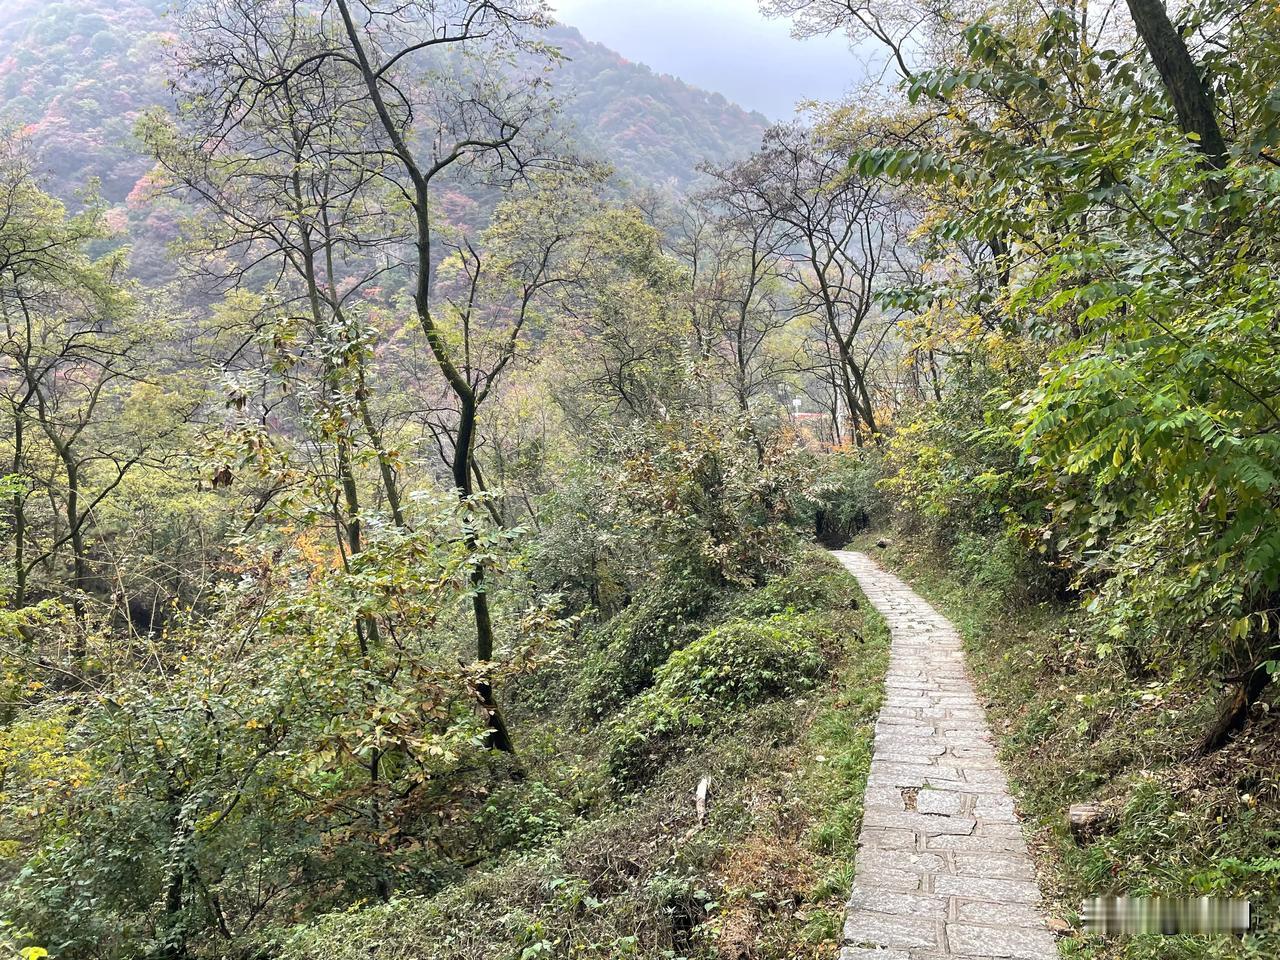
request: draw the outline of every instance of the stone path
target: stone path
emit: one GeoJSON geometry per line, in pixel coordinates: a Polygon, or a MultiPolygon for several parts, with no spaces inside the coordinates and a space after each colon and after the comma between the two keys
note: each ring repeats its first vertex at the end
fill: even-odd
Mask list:
{"type": "Polygon", "coordinates": [[[861,553],[835,552],[837,559],[852,573],[892,631],[892,647],[884,700],[877,722],[853,887],[846,917],[840,960],[929,960],[987,958],[1051,959],[1059,955],[1039,908],[1040,894],[1006,780],[999,766],[984,717],[965,671],[960,639],[954,627],[898,579],[861,553]]]}

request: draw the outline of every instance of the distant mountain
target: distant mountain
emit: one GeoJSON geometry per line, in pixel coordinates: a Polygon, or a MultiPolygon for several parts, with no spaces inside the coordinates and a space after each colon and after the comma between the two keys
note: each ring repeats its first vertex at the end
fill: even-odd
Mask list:
{"type": "MultiPolygon", "coordinates": [[[[150,167],[131,132],[139,114],[168,97],[162,65],[168,0],[72,0],[50,3],[39,0],[0,0],[0,119],[24,127],[57,191],[68,194],[93,176],[101,179],[103,196],[112,204],[125,204],[150,167]]],[[[612,163],[623,178],[639,185],[688,186],[700,161],[723,162],[756,149],[768,120],[762,115],[745,111],[718,94],[705,92],[629,61],[600,44],[587,41],[576,29],[555,27],[549,38],[569,58],[555,80],[565,104],[564,114],[585,149],[612,163]]]]}
{"type": "Polygon", "coordinates": [[[645,65],[630,62],[604,45],[586,40],[576,28],[561,26],[551,29],[549,39],[569,58],[556,81],[568,96],[564,112],[575,125],[584,144],[615,165],[621,174],[639,183],[687,185],[696,177],[696,167],[704,160],[721,163],[744,156],[757,149],[769,121],[763,114],[747,111],[718,94],[703,91],[669,75],[657,74],[645,65]]]}
{"type": "Polygon", "coordinates": [[[150,167],[133,136],[133,125],[144,110],[167,99],[161,63],[167,0],[83,0],[48,3],[43,0],[0,0],[0,116],[7,123],[24,127],[58,193],[69,193],[94,176],[99,177],[107,200],[122,202],[150,167]]]}

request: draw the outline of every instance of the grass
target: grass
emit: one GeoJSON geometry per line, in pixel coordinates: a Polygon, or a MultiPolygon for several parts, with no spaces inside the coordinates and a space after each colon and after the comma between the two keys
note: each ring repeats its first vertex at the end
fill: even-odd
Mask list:
{"type": "Polygon", "coordinates": [[[829,958],[837,953],[845,905],[851,885],[876,716],[882,697],[889,642],[887,625],[864,600],[857,615],[861,623],[860,644],[845,660],[815,709],[809,714],[785,787],[747,840],[728,851],[723,869],[730,882],[727,908],[718,920],[717,956],[731,958],[829,958]]]}
{"type": "Polygon", "coordinates": [[[820,619],[828,668],[808,689],[743,705],[696,731],[683,731],[641,783],[608,794],[608,724],[584,735],[549,725],[537,734],[525,731],[530,781],[496,804],[513,833],[526,832],[530,841],[474,868],[462,882],[433,896],[414,896],[331,915],[301,929],[280,932],[286,958],[312,960],[537,960],[541,958],[780,960],[830,960],[836,953],[856,848],[873,729],[888,659],[888,631],[849,577],[826,555],[812,554],[788,582],[777,582],[725,606],[725,619],[793,618],[810,628],[820,619]],[[694,793],[703,777],[710,782],[706,821],[699,822],[694,793]],[[572,794],[566,770],[587,786],[572,794]]]}
{"type": "Polygon", "coordinates": [[[996,560],[982,561],[983,551],[965,550],[963,565],[912,546],[900,536],[887,550],[876,549],[870,536],[857,544],[890,565],[954,622],[965,638],[969,664],[999,744],[1001,756],[1028,824],[1043,883],[1059,915],[1074,923],[1076,933],[1060,942],[1063,956],[1083,960],[1185,960],[1205,958],[1272,958],[1280,956],[1280,725],[1274,706],[1224,749],[1208,757],[1193,757],[1191,749],[1215,708],[1215,694],[1192,676],[1134,677],[1090,633],[1074,605],[1031,601],[996,560]],[[1087,895],[1124,893],[1140,895],[1245,897],[1253,902],[1256,929],[1244,937],[1137,936],[1104,940],[1079,933],[1078,907],[1087,895]],[[1106,829],[1088,841],[1077,843],[1066,826],[1065,814],[1072,802],[1099,801],[1111,815],[1106,829]]]}

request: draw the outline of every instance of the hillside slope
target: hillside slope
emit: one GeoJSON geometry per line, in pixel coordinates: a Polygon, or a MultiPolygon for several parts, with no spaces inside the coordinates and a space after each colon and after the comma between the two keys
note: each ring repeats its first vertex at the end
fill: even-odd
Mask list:
{"type": "MultiPolygon", "coordinates": [[[[140,112],[168,98],[162,64],[169,0],[76,0],[51,4],[35,0],[0,0],[0,121],[23,127],[37,151],[55,191],[67,197],[92,177],[100,178],[104,197],[112,203],[123,203],[150,166],[131,133],[140,112]]],[[[613,164],[622,178],[639,185],[685,186],[694,179],[700,161],[723,162],[756,149],[767,120],[761,114],[749,113],[717,94],[708,93],[629,61],[600,44],[589,42],[573,27],[554,27],[549,38],[568,58],[556,81],[564,106],[564,117],[588,151],[613,164]]]]}
{"type": "Polygon", "coordinates": [[[23,128],[56,192],[67,197],[92,177],[99,177],[105,198],[114,203],[123,201],[150,165],[132,134],[134,124],[143,111],[167,98],[162,66],[166,0],[85,0],[47,4],[39,0],[0,0],[0,120],[23,128]]]}
{"type": "Polygon", "coordinates": [[[705,160],[721,163],[746,155],[758,148],[768,120],[762,114],[746,111],[722,96],[693,87],[672,76],[654,73],[648,66],[631,62],[601,44],[587,40],[575,28],[560,26],[550,31],[549,39],[569,58],[558,81],[566,92],[565,115],[576,129],[582,142],[603,158],[612,162],[623,176],[638,183],[686,186],[695,178],[698,164],[705,160]]]}

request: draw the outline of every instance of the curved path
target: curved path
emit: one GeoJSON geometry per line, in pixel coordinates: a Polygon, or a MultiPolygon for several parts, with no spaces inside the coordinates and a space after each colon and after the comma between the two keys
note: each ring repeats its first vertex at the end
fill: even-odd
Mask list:
{"type": "Polygon", "coordinates": [[[984,717],[965,671],[960,639],[954,627],[897,578],[860,553],[836,552],[835,557],[856,577],[868,599],[886,620],[893,638],[884,701],[877,723],[854,881],[846,919],[841,960],[942,960],[946,958],[1011,958],[1050,960],[1059,956],[1039,906],[1040,894],[1006,780],[999,766],[984,717]]]}

